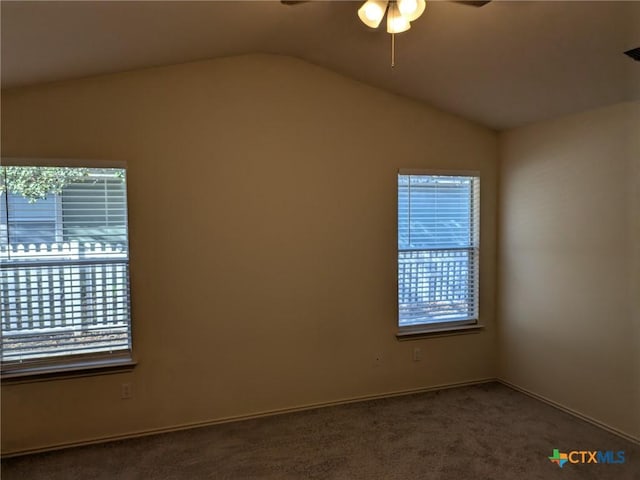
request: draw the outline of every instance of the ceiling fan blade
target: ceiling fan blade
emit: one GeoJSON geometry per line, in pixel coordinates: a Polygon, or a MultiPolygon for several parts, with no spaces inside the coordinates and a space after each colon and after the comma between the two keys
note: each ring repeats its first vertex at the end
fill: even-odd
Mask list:
{"type": "MultiPolygon", "coordinates": [[[[493,0],[454,0],[454,3],[458,3],[463,4],[470,6],[477,7],[481,7],[491,2],[493,0]]],[[[280,0],[280,4],[281,3],[285,5],[291,6],[303,3],[308,3],[312,0],[280,0]]]]}
{"type": "Polygon", "coordinates": [[[491,2],[493,0],[459,0],[454,2],[470,6],[477,7],[481,7],[491,2]]]}

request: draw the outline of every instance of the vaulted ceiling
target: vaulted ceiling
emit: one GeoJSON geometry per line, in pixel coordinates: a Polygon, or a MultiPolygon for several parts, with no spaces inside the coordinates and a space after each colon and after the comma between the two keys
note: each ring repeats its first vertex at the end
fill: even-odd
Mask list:
{"type": "Polygon", "coordinates": [[[390,67],[390,36],[383,31],[371,31],[361,24],[356,14],[360,1],[315,1],[288,6],[276,1],[105,1],[35,2],[1,1],[1,78],[5,88],[246,53],[273,53],[298,57],[367,83],[407,96],[497,129],[501,129],[628,100],[640,100],[640,63],[623,55],[623,51],[640,46],[640,2],[522,1],[494,1],[481,8],[445,1],[429,1],[426,10],[409,31],[396,36],[396,67],[390,67]]]}

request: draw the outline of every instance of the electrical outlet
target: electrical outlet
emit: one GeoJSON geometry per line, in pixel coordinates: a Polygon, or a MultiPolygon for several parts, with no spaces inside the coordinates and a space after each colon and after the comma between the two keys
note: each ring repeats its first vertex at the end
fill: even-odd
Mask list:
{"type": "Polygon", "coordinates": [[[422,353],[421,348],[416,347],[413,351],[413,361],[417,362],[422,360],[422,353]]]}
{"type": "Polygon", "coordinates": [[[381,355],[380,353],[375,355],[373,365],[374,363],[374,367],[379,367],[382,363],[382,359],[383,361],[382,353],[381,355]]]}
{"type": "Polygon", "coordinates": [[[132,384],[130,383],[124,383],[122,384],[121,385],[121,399],[128,399],[132,398],[132,384]]]}

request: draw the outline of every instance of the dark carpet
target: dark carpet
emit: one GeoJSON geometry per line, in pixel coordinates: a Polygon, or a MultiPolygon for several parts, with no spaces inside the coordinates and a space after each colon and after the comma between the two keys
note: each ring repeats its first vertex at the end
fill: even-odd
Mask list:
{"type": "Polygon", "coordinates": [[[1,466],[2,480],[69,479],[354,479],[525,479],[640,480],[640,447],[561,411],[497,383],[356,403],[274,416],[47,453],[4,459],[1,466]],[[624,451],[624,463],[566,464],[561,468],[549,460],[555,448],[561,452],[580,451],[624,451]]]}

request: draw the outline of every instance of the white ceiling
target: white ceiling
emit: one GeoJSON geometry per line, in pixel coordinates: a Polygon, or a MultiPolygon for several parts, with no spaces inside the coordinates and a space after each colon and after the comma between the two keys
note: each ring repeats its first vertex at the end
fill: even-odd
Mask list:
{"type": "Polygon", "coordinates": [[[623,55],[623,51],[640,46],[640,2],[581,1],[519,2],[495,0],[481,9],[446,1],[429,1],[424,15],[413,24],[412,30],[396,36],[397,67],[390,68],[390,35],[365,28],[355,15],[360,2],[340,1],[316,1],[286,7],[277,1],[171,1],[37,2],[1,1],[1,75],[3,88],[245,53],[272,53],[296,56],[373,85],[417,99],[497,129],[501,129],[628,100],[640,100],[640,64],[623,55]]]}

